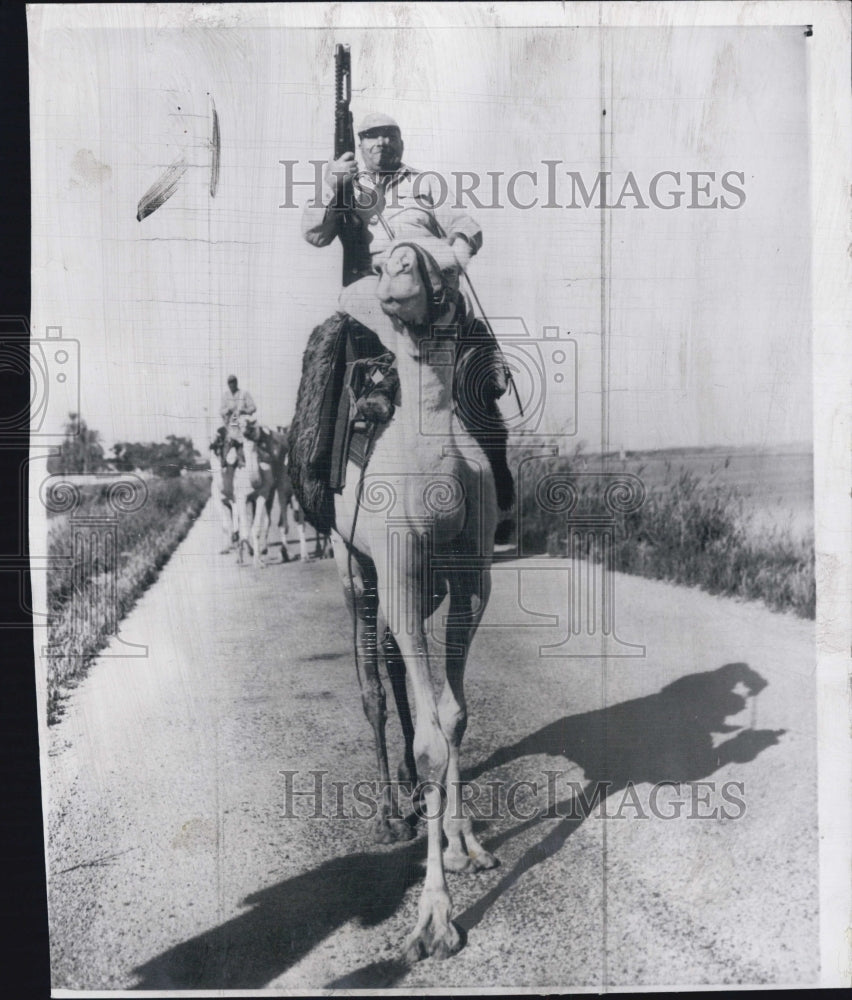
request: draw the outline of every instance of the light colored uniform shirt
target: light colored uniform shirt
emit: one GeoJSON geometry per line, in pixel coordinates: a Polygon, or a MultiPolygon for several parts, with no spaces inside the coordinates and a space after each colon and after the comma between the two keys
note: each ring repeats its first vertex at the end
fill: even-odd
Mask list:
{"type": "MultiPolygon", "coordinates": [[[[453,207],[457,195],[433,173],[423,173],[404,164],[393,174],[380,175],[379,187],[368,187],[368,178],[358,178],[365,190],[360,197],[356,188],[353,209],[363,222],[362,238],[366,237],[371,260],[385,251],[395,239],[414,239],[425,234],[440,237],[439,224],[448,240],[462,235],[469,243],[474,254],[482,245],[482,229],[469,215],[453,207]],[[393,239],[381,223],[377,209],[381,212],[393,234],[393,239]],[[359,196],[364,203],[358,206],[359,196]]],[[[324,184],[322,202],[310,201],[303,210],[302,225],[303,237],[311,244],[318,247],[328,246],[341,232],[341,211],[331,207],[336,195],[330,185],[324,184]]]]}
{"type": "Polygon", "coordinates": [[[238,388],[233,394],[228,388],[223,393],[220,410],[223,421],[230,426],[238,423],[239,414],[253,414],[257,409],[251,394],[246,390],[238,388]]]}

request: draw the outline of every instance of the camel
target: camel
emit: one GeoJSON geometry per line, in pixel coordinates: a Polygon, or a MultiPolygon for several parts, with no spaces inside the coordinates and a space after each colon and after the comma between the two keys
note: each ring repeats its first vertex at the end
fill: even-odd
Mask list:
{"type": "MultiPolygon", "coordinates": [[[[444,871],[471,872],[494,867],[498,862],[477,840],[461,793],[459,754],[468,715],[462,683],[467,655],[490,595],[490,570],[497,513],[494,478],[484,451],[462,424],[452,393],[457,341],[452,336],[431,340],[433,328],[453,319],[452,281],[419,245],[407,241],[391,247],[374,282],[383,343],[395,353],[400,388],[399,405],[391,422],[376,430],[364,472],[350,462],[344,488],[334,499],[334,553],[346,600],[355,624],[356,665],[363,667],[362,702],[375,736],[380,785],[384,790],[374,834],[381,843],[412,837],[411,826],[393,811],[385,739],[386,699],[379,671],[379,645],[384,653],[407,744],[401,773],[419,780],[418,790],[428,838],[427,868],[416,925],[405,944],[406,958],[447,957],[461,948],[460,934],[451,919],[451,902],[444,871]],[[449,598],[443,662],[435,671],[426,624],[446,594],[449,598]],[[407,672],[417,720],[412,728],[405,685],[407,672]],[[445,288],[435,288],[436,267],[445,288]],[[442,854],[442,831],[448,844],[442,854]]],[[[296,492],[311,490],[302,450],[290,455],[296,492]]],[[[304,426],[300,411],[310,394],[301,390],[294,425],[304,426]]],[[[362,319],[377,328],[375,313],[362,319]]],[[[310,374],[306,362],[302,384],[310,374]]]]}
{"type": "MultiPolygon", "coordinates": [[[[294,493],[290,500],[289,509],[297,528],[299,547],[299,559],[304,563],[313,560],[319,560],[332,557],[332,543],[330,533],[315,529],[314,547],[312,552],[309,551],[306,527],[307,521],[304,513],[294,493]]],[[[284,516],[286,525],[286,512],[284,516]]]]}
{"type": "Polygon", "coordinates": [[[240,419],[240,429],[242,437],[241,458],[235,469],[233,479],[233,491],[239,526],[238,563],[243,564],[245,548],[250,552],[255,568],[264,567],[263,555],[266,551],[272,505],[277,494],[282,519],[281,534],[282,561],[289,562],[286,538],[286,513],[292,494],[292,486],[286,466],[287,448],[286,436],[258,424],[254,416],[242,415],[240,419]]]}
{"type": "Polygon", "coordinates": [[[215,438],[210,443],[210,463],[212,475],[212,491],[213,500],[220,517],[223,547],[219,550],[221,555],[231,551],[238,537],[239,526],[233,501],[233,479],[234,469],[239,456],[236,449],[226,449],[227,439],[225,427],[220,427],[215,438]]]}

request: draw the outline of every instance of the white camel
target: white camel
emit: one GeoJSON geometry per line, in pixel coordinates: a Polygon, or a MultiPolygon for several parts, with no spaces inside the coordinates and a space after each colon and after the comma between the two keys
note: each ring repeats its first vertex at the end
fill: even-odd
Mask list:
{"type": "MultiPolygon", "coordinates": [[[[343,492],[335,498],[335,557],[349,607],[355,617],[358,653],[364,672],[363,705],[375,731],[381,780],[389,778],[384,738],[385,700],[378,669],[379,642],[387,625],[391,638],[383,640],[388,662],[400,653],[410,682],[416,718],[412,751],[428,830],[427,871],[416,926],[405,944],[408,959],[449,956],[461,947],[460,935],[453,923],[445,869],[459,872],[491,868],[497,863],[476,838],[461,792],[459,754],[468,715],[462,682],[468,651],[488,601],[497,507],[493,475],[484,452],[458,419],[453,396],[454,361],[458,343],[452,336],[433,340],[433,327],[452,318],[452,300],[445,297],[448,274],[419,245],[401,242],[391,249],[376,280],[375,291],[383,316],[365,315],[362,320],[381,333],[382,342],[395,353],[400,385],[400,404],[392,421],[377,433],[364,473],[350,463],[343,492]],[[426,622],[445,594],[449,594],[443,664],[433,684],[426,622]],[[442,830],[448,842],[442,854],[442,830]]],[[[412,832],[403,819],[391,815],[391,803],[385,798],[379,818],[386,840],[405,839],[412,832]]],[[[358,302],[348,306],[355,315],[358,302]]]]}
{"type": "MultiPolygon", "coordinates": [[[[254,568],[263,568],[265,564],[263,557],[270,525],[270,512],[278,483],[278,460],[259,446],[258,438],[260,429],[253,417],[244,415],[239,419],[242,438],[241,457],[234,470],[233,481],[234,504],[239,524],[238,563],[243,564],[245,549],[249,550],[254,568]]],[[[286,541],[282,547],[283,557],[287,558],[286,541]]]]}

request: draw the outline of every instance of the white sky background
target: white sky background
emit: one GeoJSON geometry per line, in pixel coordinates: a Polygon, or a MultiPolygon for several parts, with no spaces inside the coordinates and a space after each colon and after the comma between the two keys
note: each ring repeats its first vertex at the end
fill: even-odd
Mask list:
{"type": "MultiPolygon", "coordinates": [[[[484,245],[470,272],[489,316],[522,316],[532,336],[553,325],[577,340],[580,360],[579,432],[565,443],[601,444],[601,215],[607,216],[605,324],[609,332],[609,440],[615,447],[770,444],[811,439],[810,207],[808,198],[807,41],[801,27],[759,28],[309,30],[196,28],[49,30],[31,39],[32,88],[34,331],[56,324],[81,344],[81,413],[105,440],[160,440],[170,433],[191,436],[200,450],[216,425],[225,376],[233,370],[253,393],[265,423],[290,423],[307,335],[335,306],[340,280],[339,250],[310,248],[301,238],[299,209],[284,209],[283,158],[305,161],[298,176],[313,176],[307,161],[328,155],[333,137],[333,51],[339,41],[352,46],[355,123],[370,110],[385,110],[402,123],[407,163],[436,171],[539,170],[539,200],[546,199],[543,159],[561,159],[556,201],[571,201],[565,170],[579,170],[590,187],[601,167],[601,108],[606,107],[603,169],[634,174],[645,197],[651,176],[662,170],[742,171],[747,199],[739,210],[626,208],[620,210],[511,208],[491,209],[472,210],[484,229],[484,245]],[[138,199],[180,154],[192,164],[174,196],[140,224],[135,218],[138,199]],[[216,101],[223,157],[217,196],[209,197],[210,93],[216,101]]],[[[556,385],[550,365],[544,431],[563,429],[574,395],[556,385]]],[[[533,186],[523,179],[517,195],[529,197],[533,186]]],[[[299,205],[310,189],[296,189],[299,205]]]]}

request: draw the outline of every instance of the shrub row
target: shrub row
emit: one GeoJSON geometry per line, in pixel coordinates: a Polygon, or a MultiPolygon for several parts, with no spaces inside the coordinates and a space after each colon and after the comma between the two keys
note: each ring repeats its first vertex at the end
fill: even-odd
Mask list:
{"type": "Polygon", "coordinates": [[[554,556],[574,555],[596,561],[608,558],[613,569],[632,574],[699,587],[711,593],[761,601],[774,611],[791,611],[802,617],[815,618],[816,600],[814,538],[798,538],[788,529],[755,527],[755,518],[736,489],[685,469],[667,468],[666,479],[649,490],[639,508],[628,513],[610,513],[603,500],[605,478],[578,474],[572,459],[550,459],[532,466],[536,474],[521,477],[519,489],[522,518],[521,552],[525,554],[545,551],[554,556]],[[573,484],[579,500],[571,514],[556,514],[544,509],[534,491],[543,471],[573,484]],[[613,523],[613,543],[606,542],[607,532],[587,530],[578,525],[579,515],[609,516],[613,523]]]}
{"type": "MultiPolygon", "coordinates": [[[[49,564],[48,581],[48,631],[51,654],[48,659],[48,722],[57,721],[66,689],[80,679],[97,652],[107,644],[114,626],[126,615],[141,594],[151,585],[206,503],[210,493],[210,478],[202,474],[166,480],[149,480],[147,498],[138,510],[121,513],[116,517],[116,568],[110,569],[110,554],[101,549],[90,553],[82,564],[75,550],[75,537],[79,532],[71,515],[58,515],[50,519],[48,539],[49,564]]],[[[114,515],[107,503],[107,486],[81,488],[82,502],[74,517],[114,515]]]]}

